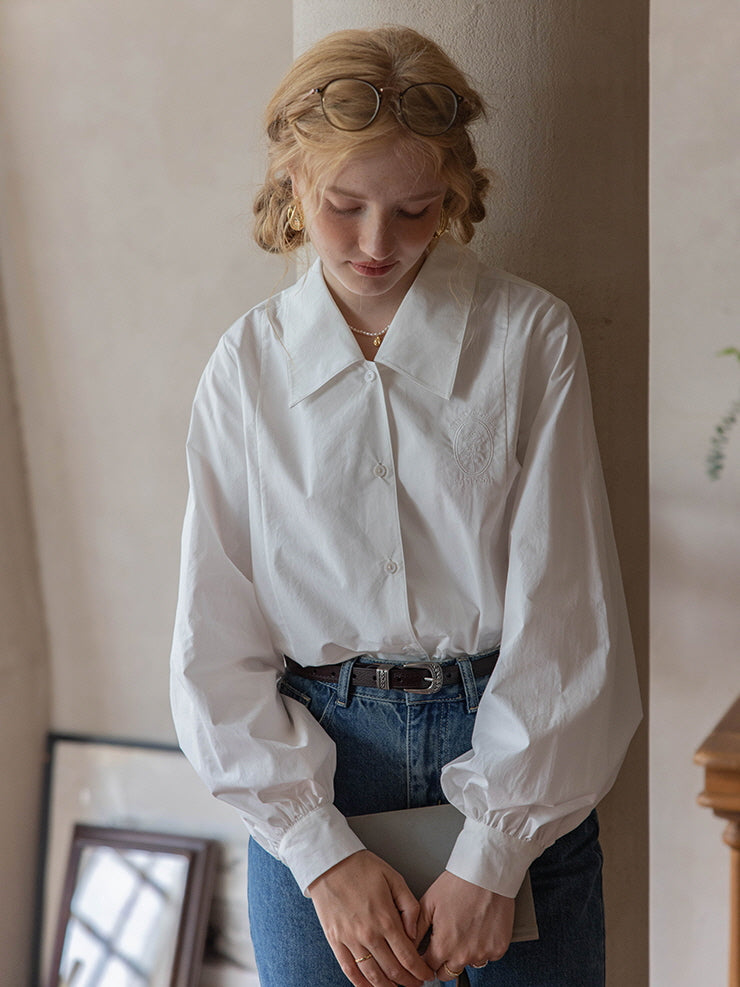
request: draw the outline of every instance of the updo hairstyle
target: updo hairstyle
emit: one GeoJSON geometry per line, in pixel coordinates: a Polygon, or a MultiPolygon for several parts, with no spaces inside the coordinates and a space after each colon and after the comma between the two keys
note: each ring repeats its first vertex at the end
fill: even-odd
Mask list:
{"type": "Polygon", "coordinates": [[[268,144],[268,166],[265,182],[254,201],[255,226],[254,237],[259,246],[270,253],[286,254],[306,243],[305,230],[290,226],[291,207],[296,205],[290,175],[298,173],[320,194],[351,156],[369,155],[393,145],[409,162],[431,162],[436,175],[449,187],[444,206],[450,233],[463,243],[471,241],[475,224],[486,216],[483,200],[490,181],[479,165],[467,127],[484,113],[483,101],[449,57],[431,40],[409,28],[392,26],[371,30],[343,30],[325,37],[296,60],[269,103],[265,115],[268,144]],[[393,100],[383,99],[376,119],[360,132],[334,129],[324,118],[319,95],[311,91],[341,77],[362,79],[397,94],[415,83],[433,82],[447,85],[463,98],[454,123],[446,133],[432,137],[415,134],[396,117],[393,100]]]}

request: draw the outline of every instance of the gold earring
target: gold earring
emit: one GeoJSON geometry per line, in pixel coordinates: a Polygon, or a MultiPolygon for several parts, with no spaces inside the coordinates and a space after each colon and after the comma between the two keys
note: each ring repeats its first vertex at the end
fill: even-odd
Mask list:
{"type": "Polygon", "coordinates": [[[289,227],[296,232],[301,232],[304,228],[304,219],[300,205],[300,204],[297,200],[289,208],[287,212],[287,222],[289,227]]]}
{"type": "Polygon", "coordinates": [[[443,207],[440,214],[439,224],[433,235],[434,240],[438,239],[448,230],[448,217],[447,210],[443,207]]]}

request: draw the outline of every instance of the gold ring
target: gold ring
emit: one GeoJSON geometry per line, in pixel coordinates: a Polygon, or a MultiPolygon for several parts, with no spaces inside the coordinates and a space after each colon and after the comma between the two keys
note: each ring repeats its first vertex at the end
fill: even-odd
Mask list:
{"type": "Polygon", "coordinates": [[[354,958],[355,963],[358,964],[370,958],[372,958],[372,954],[369,953],[359,958],[354,958]]]}
{"type": "Polygon", "coordinates": [[[450,969],[448,965],[444,962],[444,968],[447,972],[452,978],[456,978],[460,976],[463,972],[464,968],[456,972],[450,969]]]}

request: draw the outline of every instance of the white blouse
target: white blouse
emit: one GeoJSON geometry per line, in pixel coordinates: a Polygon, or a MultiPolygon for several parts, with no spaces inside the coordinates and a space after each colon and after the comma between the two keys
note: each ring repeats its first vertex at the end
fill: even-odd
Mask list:
{"type": "Polygon", "coordinates": [[[612,785],[641,713],[628,623],[598,455],[579,334],[567,306],[542,289],[480,263],[469,250],[445,240],[429,256],[393,320],[374,362],[366,361],[326,287],[318,261],[295,285],[250,311],[222,337],[198,387],[187,446],[190,486],[183,536],[180,590],[172,655],[172,709],[181,747],[215,795],[236,806],[257,842],[288,865],[303,890],[320,874],[362,846],[333,804],[334,744],[305,708],[277,691],[285,653],[304,665],[335,663],[365,653],[412,661],[502,649],[498,665],[477,713],[471,750],[443,768],[443,792],[467,817],[447,868],[465,880],[514,897],[529,865],[547,846],[579,824],[612,785]]]}

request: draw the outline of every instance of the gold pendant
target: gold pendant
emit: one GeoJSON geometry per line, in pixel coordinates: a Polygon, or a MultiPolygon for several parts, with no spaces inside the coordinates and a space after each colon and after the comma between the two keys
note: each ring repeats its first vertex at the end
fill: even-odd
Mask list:
{"type": "Polygon", "coordinates": [[[381,335],[376,335],[373,340],[373,344],[376,348],[380,346],[382,341],[382,339],[381,335]]]}

